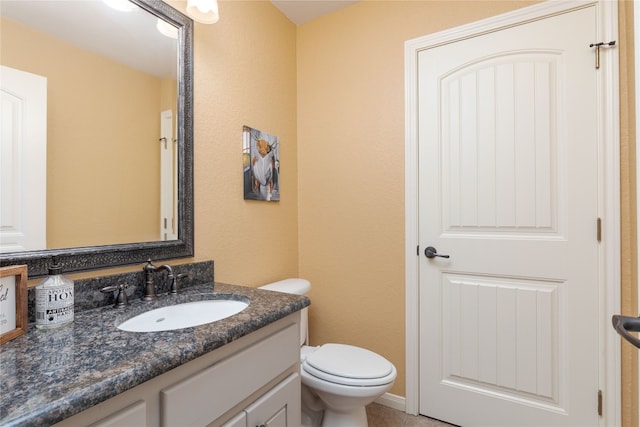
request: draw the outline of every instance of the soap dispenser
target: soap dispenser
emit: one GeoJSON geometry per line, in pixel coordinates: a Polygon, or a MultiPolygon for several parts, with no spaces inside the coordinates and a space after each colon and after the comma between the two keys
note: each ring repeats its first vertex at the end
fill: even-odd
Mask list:
{"type": "Polygon", "coordinates": [[[62,267],[54,256],[53,263],[49,268],[49,275],[39,284],[35,287],[36,300],[36,327],[42,329],[50,329],[59,327],[74,321],[74,282],[62,274],[62,267]]]}

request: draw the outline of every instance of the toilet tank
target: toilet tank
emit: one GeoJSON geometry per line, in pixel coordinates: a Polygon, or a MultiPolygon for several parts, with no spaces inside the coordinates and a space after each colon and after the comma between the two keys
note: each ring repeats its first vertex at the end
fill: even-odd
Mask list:
{"type": "MultiPolygon", "coordinates": [[[[262,289],[298,295],[307,295],[311,287],[309,280],[298,278],[289,278],[259,287],[259,289],[262,289]]],[[[300,338],[300,347],[308,343],[308,307],[304,307],[301,311],[300,338]]]]}

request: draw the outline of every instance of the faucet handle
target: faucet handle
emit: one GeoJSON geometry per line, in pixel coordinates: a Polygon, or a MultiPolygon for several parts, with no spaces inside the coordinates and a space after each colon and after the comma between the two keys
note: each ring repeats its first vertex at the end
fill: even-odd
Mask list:
{"type": "Polygon", "coordinates": [[[99,290],[103,293],[107,293],[116,291],[118,292],[115,299],[114,307],[119,308],[124,308],[128,303],[128,299],[125,290],[129,285],[126,283],[122,283],[117,285],[108,286],[99,290]]]}
{"type": "Polygon", "coordinates": [[[175,275],[174,275],[172,271],[169,275],[170,280],[171,278],[170,293],[174,295],[178,293],[178,280],[184,277],[190,277],[191,275],[187,273],[182,273],[175,275]]]}
{"type": "Polygon", "coordinates": [[[148,259],[143,267],[143,271],[145,272],[149,272],[150,273],[156,270],[157,268],[153,263],[151,259],[148,259]]]}

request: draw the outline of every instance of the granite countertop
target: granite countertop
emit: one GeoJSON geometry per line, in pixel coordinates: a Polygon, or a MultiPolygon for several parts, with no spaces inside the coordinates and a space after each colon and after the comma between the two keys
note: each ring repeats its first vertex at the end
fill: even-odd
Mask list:
{"type": "Polygon", "coordinates": [[[0,426],[50,425],[84,410],[237,339],[309,305],[308,297],[280,293],[246,287],[215,283],[188,287],[177,296],[163,295],[154,303],[134,301],[124,310],[116,310],[113,306],[97,308],[76,313],[74,322],[57,329],[39,330],[31,323],[26,334],[0,346],[0,426]],[[116,324],[141,312],[176,302],[175,298],[187,299],[198,294],[211,294],[213,285],[213,295],[250,302],[249,306],[238,314],[213,323],[174,331],[152,332],[125,332],[117,329],[116,324]]]}

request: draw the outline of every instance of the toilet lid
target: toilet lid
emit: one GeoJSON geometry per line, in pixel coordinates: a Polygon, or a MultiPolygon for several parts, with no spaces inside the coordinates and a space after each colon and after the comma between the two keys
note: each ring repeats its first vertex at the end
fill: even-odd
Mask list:
{"type": "Polygon", "coordinates": [[[334,376],[355,379],[380,379],[389,376],[394,370],[393,365],[383,357],[371,351],[358,347],[342,344],[333,344],[324,344],[315,351],[307,355],[306,360],[304,364],[324,373],[334,376]]]}

